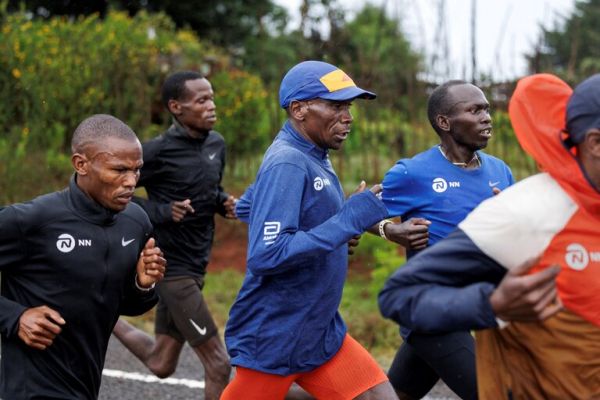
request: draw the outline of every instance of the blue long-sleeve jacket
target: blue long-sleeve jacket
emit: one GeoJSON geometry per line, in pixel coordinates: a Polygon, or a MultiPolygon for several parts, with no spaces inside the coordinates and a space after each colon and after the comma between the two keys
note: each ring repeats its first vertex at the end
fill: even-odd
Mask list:
{"type": "Polygon", "coordinates": [[[397,322],[402,326],[418,332],[435,333],[486,328],[496,326],[496,320],[489,301],[489,297],[507,270],[480,250],[460,228],[445,239],[417,254],[389,278],[379,295],[379,305],[382,315],[397,322]]]}
{"type": "Polygon", "coordinates": [[[346,201],[340,184],[329,160],[327,151],[308,142],[287,123],[267,152],[252,189],[249,219],[249,246],[246,278],[231,310],[225,337],[232,364],[265,372],[284,375],[311,370],[323,364],[338,352],[346,332],[346,327],[338,311],[347,269],[347,241],[386,216],[387,212],[381,201],[368,191],[352,196],[346,201]]]}

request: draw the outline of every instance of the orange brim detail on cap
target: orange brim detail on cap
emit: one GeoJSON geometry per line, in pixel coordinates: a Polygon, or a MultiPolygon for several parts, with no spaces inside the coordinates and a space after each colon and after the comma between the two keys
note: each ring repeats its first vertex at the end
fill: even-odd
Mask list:
{"type": "Polygon", "coordinates": [[[335,91],[350,87],[356,87],[354,81],[345,73],[341,70],[337,69],[325,75],[320,78],[320,82],[331,92],[335,92],[335,91]]]}

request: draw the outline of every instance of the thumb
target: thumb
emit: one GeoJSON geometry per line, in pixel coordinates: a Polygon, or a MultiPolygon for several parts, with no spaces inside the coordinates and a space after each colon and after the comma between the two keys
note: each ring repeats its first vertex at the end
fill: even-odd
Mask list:
{"type": "Polygon", "coordinates": [[[363,180],[362,180],[355,191],[355,193],[359,193],[363,192],[366,188],[366,182],[363,180]]]}
{"type": "Polygon", "coordinates": [[[514,268],[509,271],[509,274],[516,276],[519,276],[524,275],[534,266],[538,264],[541,258],[540,256],[537,256],[526,261],[522,264],[514,268]]]}
{"type": "Polygon", "coordinates": [[[149,238],[144,247],[144,249],[151,249],[155,247],[155,239],[151,237],[152,238],[149,238]]]}
{"type": "Polygon", "coordinates": [[[431,225],[431,221],[428,220],[424,218],[411,218],[413,224],[416,225],[431,225]]]}

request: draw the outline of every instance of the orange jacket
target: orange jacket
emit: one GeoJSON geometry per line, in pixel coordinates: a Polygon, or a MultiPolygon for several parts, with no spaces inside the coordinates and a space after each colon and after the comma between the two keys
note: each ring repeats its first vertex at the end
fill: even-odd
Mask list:
{"type": "Polygon", "coordinates": [[[579,207],[562,231],[553,237],[537,266],[533,268],[533,272],[552,264],[558,264],[563,267],[557,281],[560,297],[566,307],[590,322],[600,326],[600,194],[588,181],[578,161],[574,150],[570,150],[563,144],[566,108],[572,89],[564,82],[555,76],[548,74],[537,74],[523,79],[519,82],[510,102],[509,109],[510,118],[517,137],[521,145],[536,161],[541,169],[549,174],[579,207]]]}

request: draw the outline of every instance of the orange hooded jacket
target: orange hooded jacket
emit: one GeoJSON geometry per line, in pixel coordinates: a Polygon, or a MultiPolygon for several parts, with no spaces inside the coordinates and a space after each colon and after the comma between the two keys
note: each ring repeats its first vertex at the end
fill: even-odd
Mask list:
{"type": "Polygon", "coordinates": [[[569,221],[562,231],[555,235],[541,257],[539,264],[531,270],[535,272],[552,264],[560,264],[562,269],[557,280],[559,295],[565,307],[600,327],[600,194],[587,179],[576,156],[575,152],[568,149],[562,141],[567,137],[564,132],[567,103],[573,91],[568,85],[557,77],[549,74],[537,74],[520,80],[509,104],[510,118],[517,137],[521,145],[535,160],[543,171],[549,173],[552,177],[578,206],[578,210],[569,221]]]}

